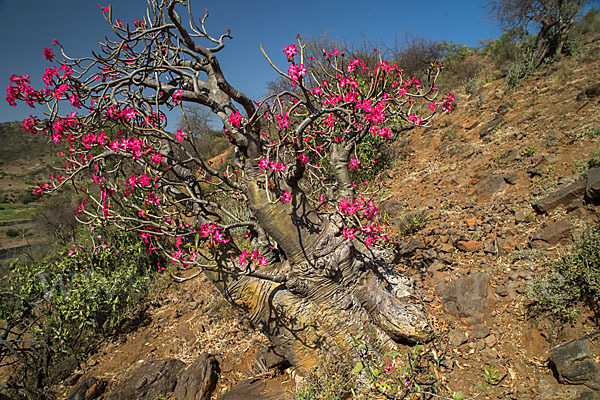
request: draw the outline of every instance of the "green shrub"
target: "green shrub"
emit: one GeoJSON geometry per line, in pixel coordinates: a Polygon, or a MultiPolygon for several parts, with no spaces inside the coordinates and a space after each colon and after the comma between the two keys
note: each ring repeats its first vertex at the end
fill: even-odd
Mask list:
{"type": "Polygon", "coordinates": [[[536,68],[535,63],[535,50],[528,48],[524,49],[522,54],[511,66],[508,71],[507,76],[506,88],[510,89],[518,87],[521,81],[534,73],[536,68]]]}
{"type": "Polygon", "coordinates": [[[574,320],[577,316],[575,305],[581,301],[587,303],[590,308],[597,313],[600,311],[600,224],[598,226],[586,229],[576,241],[571,252],[550,263],[551,271],[535,281],[528,292],[528,298],[532,309],[543,312],[548,312],[560,319],[570,321],[574,320]]]}
{"type": "Polygon", "coordinates": [[[5,235],[9,238],[14,238],[18,237],[20,233],[19,230],[11,228],[9,228],[6,232],[5,230],[5,235]]]}
{"type": "Polygon", "coordinates": [[[428,214],[426,210],[418,210],[404,215],[397,220],[396,223],[400,231],[401,235],[406,236],[414,233],[418,231],[424,227],[427,219],[428,218],[428,214]]]}
{"type": "Polygon", "coordinates": [[[488,55],[492,58],[497,67],[501,67],[506,64],[514,62],[521,56],[523,44],[528,35],[525,29],[521,27],[518,28],[510,29],[506,31],[496,40],[488,44],[484,51],[488,55]]]}
{"type": "MultiPolygon", "coordinates": [[[[81,358],[94,347],[98,336],[116,334],[142,307],[143,300],[150,290],[153,280],[151,271],[156,269],[157,258],[148,254],[147,249],[137,235],[116,230],[97,229],[90,238],[61,251],[57,260],[25,264],[12,263],[9,274],[0,283],[0,324],[11,330],[6,340],[22,354],[21,365],[27,375],[47,376],[49,366],[66,358],[81,358]],[[14,342],[19,335],[26,337],[34,344],[42,347],[50,364],[44,364],[39,358],[43,352],[31,348],[26,345],[14,342]]],[[[0,345],[0,366],[10,352],[7,346],[0,345]]]]}

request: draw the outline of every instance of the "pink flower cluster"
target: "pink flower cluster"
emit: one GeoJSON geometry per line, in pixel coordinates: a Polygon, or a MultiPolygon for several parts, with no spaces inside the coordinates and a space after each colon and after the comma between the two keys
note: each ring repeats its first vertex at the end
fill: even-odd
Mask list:
{"type": "Polygon", "coordinates": [[[259,161],[259,167],[262,173],[266,171],[270,171],[283,172],[286,170],[287,166],[282,163],[271,162],[265,157],[259,161]]]}
{"type": "Polygon", "coordinates": [[[267,262],[265,258],[266,257],[260,256],[259,252],[255,250],[251,253],[247,252],[243,249],[242,252],[238,257],[238,261],[239,265],[249,264],[253,264],[253,261],[257,261],[258,266],[262,266],[267,265],[267,262]]]}

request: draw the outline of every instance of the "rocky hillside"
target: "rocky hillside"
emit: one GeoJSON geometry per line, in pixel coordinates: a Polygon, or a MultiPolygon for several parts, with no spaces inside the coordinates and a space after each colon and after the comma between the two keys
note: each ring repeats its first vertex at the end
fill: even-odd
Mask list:
{"type": "MultiPolygon", "coordinates": [[[[510,91],[505,89],[505,79],[492,79],[482,72],[475,90],[457,92],[457,109],[428,129],[411,129],[393,145],[393,167],[384,173],[380,199],[398,255],[394,267],[415,279],[438,337],[434,346],[436,362],[428,364],[428,372],[437,379],[437,388],[449,398],[532,399],[600,399],[600,343],[596,340],[599,318],[584,304],[575,304],[578,319],[565,321],[529,306],[532,282],[548,274],[552,267],[548,262],[569,251],[572,239],[600,218],[600,173],[592,168],[600,165],[600,63],[597,56],[590,61],[567,58],[545,67],[510,91]]],[[[299,376],[269,349],[266,338],[249,327],[201,278],[170,286],[153,301],[145,322],[130,333],[105,341],[98,353],[81,363],[72,360],[56,372],[66,377],[54,390],[56,395],[70,399],[121,398],[235,399],[294,398],[293,392],[311,379],[299,376]]],[[[600,50],[598,43],[590,43],[590,52],[597,55],[600,50]]],[[[332,374],[331,381],[344,380],[332,374]]]]}

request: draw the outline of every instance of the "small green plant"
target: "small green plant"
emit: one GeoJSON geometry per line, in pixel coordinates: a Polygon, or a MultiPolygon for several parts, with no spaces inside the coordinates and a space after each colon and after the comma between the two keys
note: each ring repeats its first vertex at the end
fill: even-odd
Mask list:
{"type": "Polygon", "coordinates": [[[5,232],[5,235],[9,238],[14,238],[18,237],[20,233],[19,230],[11,228],[5,232]]]}
{"type": "Polygon", "coordinates": [[[600,147],[596,147],[591,153],[589,158],[585,160],[575,160],[574,162],[575,168],[574,172],[581,176],[585,175],[589,169],[593,168],[600,167],[600,147]]]}
{"type": "Polygon", "coordinates": [[[400,235],[406,236],[414,233],[418,231],[424,227],[428,217],[428,213],[427,210],[418,210],[404,215],[397,220],[396,223],[400,231],[400,235]]]}
{"type": "Polygon", "coordinates": [[[482,376],[486,382],[486,383],[494,385],[500,382],[500,371],[497,369],[495,364],[491,364],[483,367],[482,374],[482,376]]]}
{"type": "Polygon", "coordinates": [[[548,313],[561,320],[573,321],[578,317],[574,306],[579,302],[584,302],[595,312],[600,311],[600,225],[584,230],[580,236],[574,243],[572,250],[558,259],[547,263],[550,271],[534,281],[528,292],[527,296],[531,310],[537,312],[548,313]]]}
{"type": "Polygon", "coordinates": [[[532,157],[536,155],[537,153],[537,148],[533,146],[528,146],[523,148],[522,148],[520,152],[521,157],[532,157]]]}

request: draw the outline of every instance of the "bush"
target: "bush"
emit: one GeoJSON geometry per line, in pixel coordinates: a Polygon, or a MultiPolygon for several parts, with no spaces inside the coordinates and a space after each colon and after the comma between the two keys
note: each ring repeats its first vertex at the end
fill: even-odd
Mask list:
{"type": "Polygon", "coordinates": [[[518,28],[510,29],[506,31],[496,40],[488,44],[484,50],[485,53],[491,57],[497,67],[501,67],[508,63],[514,62],[520,58],[522,51],[523,43],[528,35],[527,31],[520,27],[518,28]]]}
{"type": "Polygon", "coordinates": [[[67,358],[81,358],[94,347],[99,335],[116,334],[141,305],[144,298],[149,292],[153,281],[150,271],[156,268],[157,259],[149,254],[143,242],[135,235],[117,230],[102,229],[94,232],[94,236],[62,251],[57,261],[45,261],[24,265],[13,263],[8,274],[0,285],[0,320],[9,333],[4,343],[0,347],[0,366],[13,361],[14,349],[21,356],[20,364],[26,377],[33,377],[34,383],[28,380],[30,386],[39,387],[53,365],[67,358]],[[29,340],[24,343],[19,341],[23,336],[29,340]]]}
{"type": "Polygon", "coordinates": [[[428,216],[427,210],[418,210],[404,215],[397,220],[396,225],[398,226],[401,235],[406,236],[414,233],[418,231],[424,227],[428,216]]]}
{"type": "Polygon", "coordinates": [[[18,237],[20,233],[19,230],[11,228],[6,231],[5,230],[5,235],[9,238],[14,238],[18,237]]]}
{"type": "Polygon", "coordinates": [[[562,320],[573,321],[578,316],[574,307],[580,300],[586,303],[597,315],[600,310],[600,224],[598,226],[586,229],[576,241],[574,247],[571,252],[550,263],[551,271],[534,282],[528,293],[528,298],[533,309],[542,312],[547,312],[562,320]]]}
{"type": "Polygon", "coordinates": [[[534,73],[536,69],[535,62],[535,52],[532,47],[525,47],[522,52],[521,56],[511,66],[508,71],[507,76],[506,88],[510,89],[518,87],[521,81],[534,73]]]}

